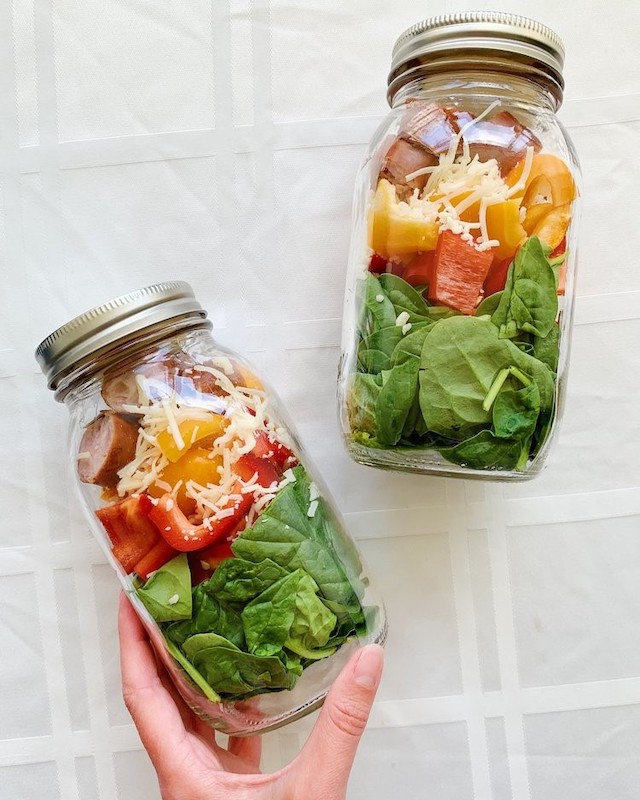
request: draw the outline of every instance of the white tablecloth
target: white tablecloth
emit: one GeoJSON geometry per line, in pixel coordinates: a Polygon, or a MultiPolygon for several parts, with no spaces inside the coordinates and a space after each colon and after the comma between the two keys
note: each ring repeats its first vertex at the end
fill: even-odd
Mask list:
{"type": "MultiPolygon", "coordinates": [[[[188,280],[211,313],[219,340],[246,354],[276,386],[348,521],[388,606],[391,628],[383,686],[354,768],[349,797],[376,800],[392,797],[437,800],[637,800],[640,783],[640,191],[640,7],[637,0],[588,0],[572,6],[552,0],[509,0],[491,6],[536,17],[556,29],[567,44],[566,100],[562,113],[581,157],[585,179],[577,314],[565,420],[550,466],[532,483],[506,485],[386,473],[351,464],[339,439],[334,397],[353,179],[368,138],[385,112],[385,79],[394,38],[425,15],[475,8],[475,3],[403,0],[161,0],[6,0],[0,4],[0,321],[0,799],[5,800],[148,800],[159,797],[154,774],[120,698],[115,616],[118,587],[73,502],[65,462],[66,409],[54,402],[33,359],[33,347],[60,323],[98,303],[142,285],[173,278],[188,280]]],[[[272,770],[294,756],[312,721],[308,719],[266,736],[264,767],[272,770]]]]}

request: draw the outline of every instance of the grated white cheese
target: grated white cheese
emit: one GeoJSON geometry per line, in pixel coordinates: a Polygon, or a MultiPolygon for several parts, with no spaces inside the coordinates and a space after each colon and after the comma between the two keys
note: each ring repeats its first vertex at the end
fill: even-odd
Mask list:
{"type": "Polygon", "coordinates": [[[312,518],[314,517],[318,507],[318,500],[312,500],[309,505],[307,513],[308,518],[312,518]]]}
{"type": "Polygon", "coordinates": [[[411,330],[412,326],[413,325],[409,322],[408,322],[403,325],[401,330],[403,335],[405,335],[411,330]]]}
{"type": "Polygon", "coordinates": [[[381,294],[377,294],[375,298],[377,302],[382,303],[384,300],[384,295],[381,294]]]}
{"type": "Polygon", "coordinates": [[[397,317],[395,322],[396,326],[401,327],[407,323],[410,318],[410,314],[406,311],[402,311],[397,317]]]}
{"type": "Polygon", "coordinates": [[[320,492],[317,486],[314,482],[311,482],[309,488],[309,496],[310,502],[320,497],[320,492]]]}
{"type": "Polygon", "coordinates": [[[168,605],[174,605],[178,603],[179,601],[179,596],[177,593],[173,595],[167,600],[168,605]]]}
{"type": "Polygon", "coordinates": [[[91,458],[91,453],[87,451],[83,451],[78,453],[77,458],[79,460],[86,460],[91,458]]]}

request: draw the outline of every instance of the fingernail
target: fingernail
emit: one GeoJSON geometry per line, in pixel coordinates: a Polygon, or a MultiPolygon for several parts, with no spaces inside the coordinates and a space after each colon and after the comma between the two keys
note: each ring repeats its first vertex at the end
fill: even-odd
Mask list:
{"type": "Polygon", "coordinates": [[[383,662],[383,648],[379,645],[367,645],[361,652],[354,668],[354,681],[363,688],[370,689],[377,687],[381,677],[383,662]]]}

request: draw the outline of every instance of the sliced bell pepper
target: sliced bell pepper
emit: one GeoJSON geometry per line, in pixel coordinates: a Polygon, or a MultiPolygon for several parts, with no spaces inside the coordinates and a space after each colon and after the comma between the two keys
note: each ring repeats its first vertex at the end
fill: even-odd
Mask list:
{"type": "Polygon", "coordinates": [[[199,560],[203,569],[214,570],[224,561],[235,556],[231,549],[231,543],[226,539],[217,543],[194,554],[194,558],[199,560]]]}
{"type": "MultiPolygon", "coordinates": [[[[534,186],[537,193],[544,184],[535,182],[540,176],[544,176],[549,183],[551,194],[551,199],[554,206],[561,206],[571,202],[577,195],[576,185],[568,165],[559,157],[550,153],[536,153],[533,157],[530,171],[527,177],[525,186],[514,196],[524,198],[527,194],[530,186],[534,186]]],[[[515,186],[520,180],[524,166],[524,159],[512,169],[505,178],[506,183],[511,187],[515,186]]],[[[534,199],[530,197],[530,202],[534,199]]]]}
{"type": "Polygon", "coordinates": [[[148,517],[153,507],[151,500],[146,494],[132,496],[118,503],[97,510],[96,515],[102,524],[111,542],[113,555],[121,564],[127,574],[131,572],[139,561],[153,548],[160,538],[156,527],[148,517]]]}
{"type": "Polygon", "coordinates": [[[243,481],[248,482],[256,475],[257,483],[264,488],[268,488],[275,484],[276,486],[281,479],[281,472],[268,457],[262,458],[256,455],[252,452],[242,456],[233,464],[233,470],[243,481]]]}
{"type": "Polygon", "coordinates": [[[189,552],[206,547],[226,537],[237,525],[240,520],[250,509],[253,502],[253,494],[241,494],[241,485],[236,482],[231,493],[238,496],[229,500],[222,510],[231,512],[227,516],[217,519],[209,519],[199,525],[192,524],[180,509],[170,493],[161,496],[149,514],[149,518],[155,525],[166,542],[179,552],[189,552]]]}
{"type": "Polygon", "coordinates": [[[368,267],[369,271],[377,274],[381,274],[385,273],[388,264],[388,260],[374,252],[370,259],[368,267]]]}
{"type": "Polygon", "coordinates": [[[239,374],[239,379],[233,381],[236,385],[245,387],[251,389],[262,391],[265,389],[264,384],[244,365],[236,364],[235,365],[236,369],[239,374]]]}
{"type": "Polygon", "coordinates": [[[430,300],[456,309],[465,314],[473,314],[483,284],[494,256],[492,249],[480,251],[452,231],[445,230],[440,235],[434,258],[433,279],[428,295],[430,300]]]}
{"type": "Polygon", "coordinates": [[[152,548],[134,567],[134,571],[142,580],[146,581],[149,577],[151,573],[157,570],[173,558],[178,555],[177,551],[168,544],[164,539],[160,538],[158,542],[152,548]]]}
{"type": "Polygon", "coordinates": [[[194,481],[203,486],[210,484],[217,484],[221,481],[218,469],[223,463],[222,456],[218,455],[211,457],[211,451],[201,447],[192,447],[177,461],[169,463],[162,471],[158,477],[161,484],[155,483],[148,488],[148,493],[153,497],[159,498],[167,492],[166,484],[173,488],[178,482],[182,481],[175,495],[179,507],[187,516],[195,511],[195,500],[187,495],[187,481],[194,481]]]}
{"type": "Polygon", "coordinates": [[[166,429],[157,435],[158,446],[165,456],[172,462],[178,461],[190,447],[198,441],[206,437],[212,436],[216,437],[221,435],[229,424],[229,418],[219,414],[211,414],[208,420],[192,419],[184,420],[178,424],[181,442],[176,440],[170,429],[166,429]]]}
{"type": "Polygon", "coordinates": [[[560,245],[566,234],[571,220],[571,209],[570,203],[553,208],[533,229],[532,234],[537,236],[553,250],[560,245]]]}
{"type": "Polygon", "coordinates": [[[487,206],[486,219],[489,238],[500,242],[493,254],[498,259],[502,259],[512,257],[517,247],[526,238],[527,233],[520,222],[520,201],[512,199],[487,206]]]}
{"type": "Polygon", "coordinates": [[[389,258],[422,251],[433,250],[436,246],[438,238],[438,224],[435,219],[428,216],[422,211],[398,200],[394,186],[385,179],[381,179],[378,184],[371,210],[369,235],[371,248],[383,258],[389,258]]]}
{"type": "Polygon", "coordinates": [[[547,203],[542,202],[530,206],[526,210],[525,218],[523,222],[523,227],[530,236],[536,227],[549,212],[553,210],[554,207],[551,202],[547,203]]]}

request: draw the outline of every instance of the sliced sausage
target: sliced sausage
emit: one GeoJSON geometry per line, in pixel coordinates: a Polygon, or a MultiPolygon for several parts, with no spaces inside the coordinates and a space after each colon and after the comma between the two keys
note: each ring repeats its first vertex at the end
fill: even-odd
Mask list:
{"type": "Polygon", "coordinates": [[[82,482],[106,487],[114,487],[118,482],[118,471],[134,458],[138,434],[138,426],[112,411],[103,411],[85,429],[80,445],[78,460],[78,473],[82,482]]]}

